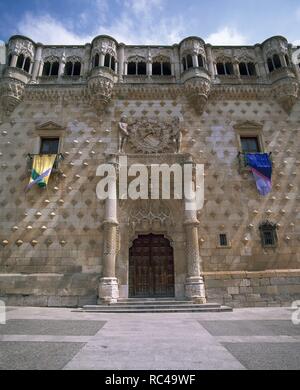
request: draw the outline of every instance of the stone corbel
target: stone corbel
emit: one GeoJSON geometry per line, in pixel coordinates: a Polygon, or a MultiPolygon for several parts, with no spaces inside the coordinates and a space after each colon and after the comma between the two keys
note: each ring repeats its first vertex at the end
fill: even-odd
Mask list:
{"type": "Polygon", "coordinates": [[[3,78],[0,82],[0,107],[2,120],[9,118],[15,109],[21,102],[24,96],[25,84],[20,81],[13,79],[9,79],[3,78]]]}
{"type": "Polygon", "coordinates": [[[106,77],[102,75],[98,75],[93,77],[88,80],[88,91],[89,101],[92,106],[98,114],[102,114],[111,101],[112,93],[114,85],[113,79],[106,77]]]}
{"type": "Polygon", "coordinates": [[[187,81],[184,86],[184,91],[189,103],[194,109],[198,115],[202,115],[204,111],[207,104],[211,89],[211,83],[208,79],[202,78],[194,78],[187,81]]]}
{"type": "Polygon", "coordinates": [[[277,101],[287,114],[290,114],[293,108],[299,97],[299,84],[296,80],[290,81],[292,80],[283,80],[280,82],[275,84],[272,89],[272,93],[275,100],[277,101]]]}

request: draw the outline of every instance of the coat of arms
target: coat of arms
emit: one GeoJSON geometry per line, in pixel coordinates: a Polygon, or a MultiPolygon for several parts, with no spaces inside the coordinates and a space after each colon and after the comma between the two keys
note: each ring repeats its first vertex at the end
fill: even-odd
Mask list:
{"type": "Polygon", "coordinates": [[[160,121],[156,119],[142,118],[143,119],[134,120],[130,123],[128,123],[129,143],[134,151],[137,153],[162,153],[178,151],[178,142],[180,138],[180,124],[178,118],[174,118],[168,121],[160,121]]]}

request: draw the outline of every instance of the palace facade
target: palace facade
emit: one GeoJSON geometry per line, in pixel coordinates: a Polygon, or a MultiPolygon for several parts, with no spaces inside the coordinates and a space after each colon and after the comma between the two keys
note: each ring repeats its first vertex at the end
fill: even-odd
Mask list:
{"type": "Polygon", "coordinates": [[[101,302],[114,303],[123,298],[166,298],[187,299],[198,303],[219,302],[233,307],[285,305],[300,299],[300,103],[299,94],[300,72],[300,47],[293,47],[284,37],[276,36],[253,46],[211,46],[198,37],[189,37],[172,46],[128,46],[108,36],[99,36],[84,46],[50,46],[34,42],[25,36],[13,36],[0,50],[0,280],[0,297],[10,305],[53,306],[79,306],[101,302]],[[115,168],[118,175],[111,175],[111,191],[117,193],[122,162],[126,156],[128,165],[142,164],[149,168],[155,164],[204,165],[205,200],[202,210],[187,210],[188,199],[133,200],[118,196],[102,201],[95,194],[100,179],[96,174],[98,167],[105,163],[115,168]],[[246,153],[269,154],[273,164],[272,191],[268,196],[260,196],[245,157],[246,153]],[[23,191],[29,182],[35,155],[57,155],[47,188],[34,186],[28,191],[23,191]]]}

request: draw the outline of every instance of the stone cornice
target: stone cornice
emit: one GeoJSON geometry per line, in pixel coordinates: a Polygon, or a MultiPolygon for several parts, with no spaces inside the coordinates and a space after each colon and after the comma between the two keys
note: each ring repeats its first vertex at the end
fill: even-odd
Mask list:
{"type": "MultiPolygon", "coordinates": [[[[105,77],[91,79],[89,83],[82,83],[74,85],[58,84],[30,84],[23,86],[25,100],[40,101],[79,103],[92,104],[98,113],[109,104],[112,99],[131,100],[162,100],[164,99],[175,100],[179,98],[186,98],[189,104],[201,115],[208,101],[229,100],[267,100],[274,99],[289,113],[299,98],[299,84],[296,78],[285,78],[273,83],[257,84],[215,84],[203,79],[191,79],[184,83],[170,84],[166,85],[158,84],[128,84],[118,83],[114,84],[113,81],[105,77]]],[[[10,79],[2,79],[2,81],[15,86],[21,82],[10,79]]],[[[17,96],[19,102],[23,97],[17,96]]]]}
{"type": "MultiPolygon", "coordinates": [[[[185,95],[186,88],[183,84],[157,85],[142,84],[130,85],[119,83],[114,85],[112,96],[113,99],[146,99],[151,100],[164,99],[174,99],[185,95]]],[[[30,100],[39,100],[43,99],[51,101],[62,99],[69,101],[78,101],[79,98],[84,102],[88,97],[88,89],[86,84],[68,85],[27,85],[25,88],[25,99],[30,100]]],[[[211,89],[210,98],[214,100],[225,99],[240,99],[244,100],[253,99],[264,99],[270,97],[272,88],[270,84],[251,85],[212,85],[211,89]]]]}

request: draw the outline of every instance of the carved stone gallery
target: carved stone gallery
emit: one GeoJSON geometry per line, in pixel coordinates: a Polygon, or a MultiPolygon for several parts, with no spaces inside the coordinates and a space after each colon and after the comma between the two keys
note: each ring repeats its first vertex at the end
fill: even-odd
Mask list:
{"type": "MultiPolygon", "coordinates": [[[[133,299],[162,299],[186,301],[199,305],[217,303],[233,307],[289,305],[300,297],[300,232],[299,228],[300,198],[299,194],[300,172],[300,106],[299,93],[300,71],[300,47],[292,46],[284,37],[276,36],[253,46],[213,46],[198,37],[189,37],[171,46],[130,46],[103,35],[82,46],[51,46],[35,42],[25,36],[13,36],[0,49],[0,88],[0,216],[0,298],[10,305],[57,306],[111,305],[133,299]],[[191,202],[186,192],[180,200],[172,193],[171,199],[133,199],[118,192],[125,157],[129,166],[144,166],[147,171],[158,164],[192,167],[193,175],[188,184],[188,193],[197,187],[195,166],[204,166],[204,207],[198,210],[189,208],[191,202]],[[98,168],[104,164],[114,169],[107,177],[110,197],[102,200],[97,197],[98,168]]],[[[145,178],[149,194],[155,185],[150,176],[145,178]]],[[[136,179],[128,175],[129,186],[136,179]]],[[[176,182],[171,175],[170,186],[176,182]]]]}

